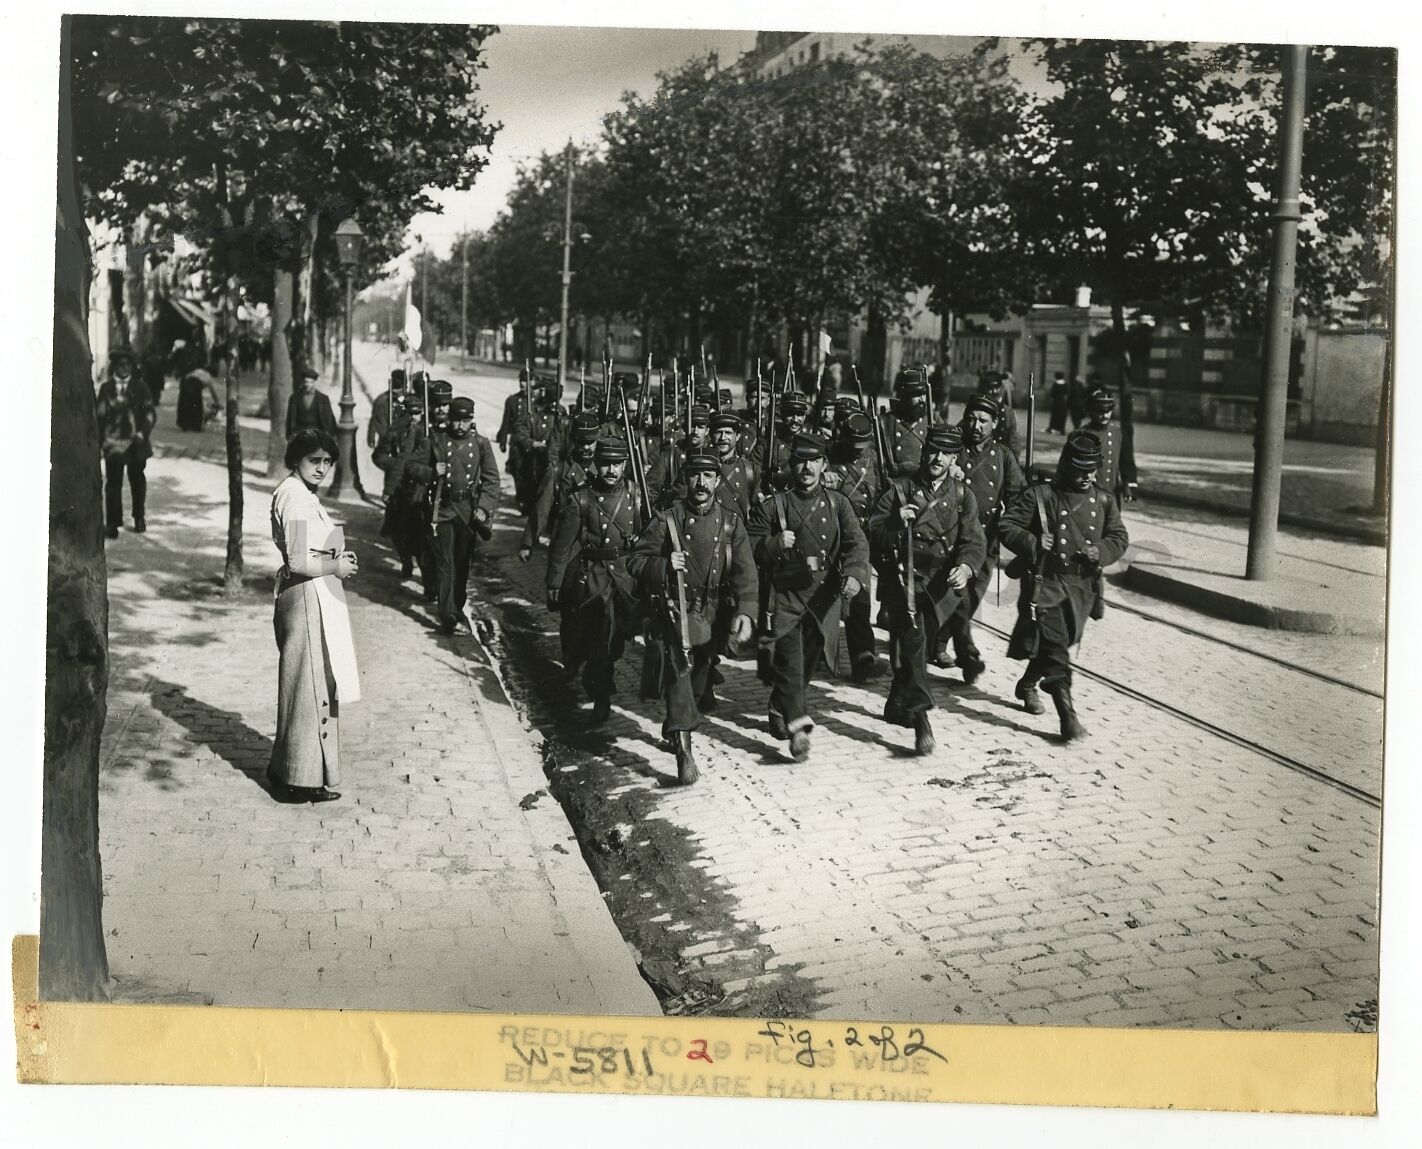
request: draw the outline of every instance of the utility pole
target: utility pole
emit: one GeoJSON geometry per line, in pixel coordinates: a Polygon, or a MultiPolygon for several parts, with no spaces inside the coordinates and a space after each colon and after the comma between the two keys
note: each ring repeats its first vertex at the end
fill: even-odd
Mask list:
{"type": "Polygon", "coordinates": [[[561,283],[560,329],[558,372],[559,389],[565,385],[567,357],[567,336],[569,305],[569,290],[571,278],[570,257],[572,242],[573,145],[571,138],[565,148],[566,189],[565,194],[565,210],[561,283]]]}
{"type": "Polygon", "coordinates": [[[462,237],[461,247],[462,257],[461,308],[461,334],[460,361],[461,369],[465,364],[465,360],[468,344],[467,331],[468,259],[468,237],[466,232],[462,237]]]}
{"type": "Polygon", "coordinates": [[[1257,415],[1255,452],[1246,574],[1248,580],[1266,580],[1274,573],[1287,407],[1287,391],[1292,355],[1297,236],[1301,213],[1299,204],[1308,54],[1308,45],[1290,45],[1285,60],[1280,137],[1281,147],[1279,192],[1273,212],[1274,240],[1268,293],[1262,389],[1257,415]]]}

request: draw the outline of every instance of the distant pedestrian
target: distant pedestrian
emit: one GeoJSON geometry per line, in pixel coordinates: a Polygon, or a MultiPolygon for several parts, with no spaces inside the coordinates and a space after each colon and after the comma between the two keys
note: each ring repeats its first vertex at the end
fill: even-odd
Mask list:
{"type": "Polygon", "coordinates": [[[1070,387],[1063,372],[1057,371],[1054,375],[1049,397],[1050,411],[1048,424],[1046,429],[1047,433],[1066,434],[1066,423],[1070,408],[1070,387]]]}
{"type": "Polygon", "coordinates": [[[134,356],[126,350],[117,350],[110,355],[109,376],[99,388],[96,408],[105,468],[105,513],[107,538],[118,538],[123,517],[122,488],[124,473],[128,475],[132,504],[134,531],[145,532],[146,462],[152,454],[150,435],[156,421],[156,410],[145,386],[133,377],[134,356]]]}
{"type": "Polygon", "coordinates": [[[216,352],[210,370],[199,362],[183,375],[180,381],[176,423],[180,430],[197,432],[202,430],[206,424],[222,407],[216,393],[214,372],[221,369],[221,352],[216,352]]]}
{"type": "Polygon", "coordinates": [[[276,579],[274,626],[279,653],[277,727],[267,774],[273,797],[282,802],[323,802],[340,798],[339,725],[341,704],[360,700],[359,676],[342,582],[358,574],[356,554],[346,548],[343,531],[330,520],[316,492],[335,464],[338,451],[333,437],[319,428],[304,428],[289,439],[284,457],[291,474],[274,489],[271,507],[272,538],[284,561],[276,579]]]}
{"type": "Polygon", "coordinates": [[[1068,404],[1073,430],[1078,429],[1087,417],[1088,396],[1089,392],[1086,381],[1078,375],[1073,377],[1069,386],[1068,399],[1068,404]]]}

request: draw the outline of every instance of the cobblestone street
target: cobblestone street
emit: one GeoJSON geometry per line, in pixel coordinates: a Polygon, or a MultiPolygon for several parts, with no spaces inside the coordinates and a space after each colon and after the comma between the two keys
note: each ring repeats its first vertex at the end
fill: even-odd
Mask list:
{"type": "MultiPolygon", "coordinates": [[[[219,595],[225,492],[220,467],[172,453],[155,461],[150,533],[110,544],[115,661],[101,798],[110,958],[125,995],[271,1004],[614,1013],[655,1011],[989,1022],[1352,1030],[1376,1026],[1381,640],[1259,631],[1112,588],[1113,610],[1087,634],[1076,695],[1090,738],[1069,748],[1010,699],[1018,669],[985,627],[986,674],[970,689],[951,671],[939,675],[936,755],[913,758],[910,733],[882,721],[884,686],[830,677],[811,692],[817,724],[811,761],[794,765],[768,731],[752,662],[726,662],[721,706],[696,737],[703,779],[684,791],[658,735],[660,709],[637,699],[640,644],[621,663],[612,722],[592,729],[585,698],[555,681],[556,617],[543,609],[543,550],[526,566],[514,560],[518,520],[508,497],[475,574],[476,640],[441,639],[376,534],[377,511],[358,507],[347,518],[363,573],[350,588],[365,698],[346,719],[347,799],[323,808],[276,806],[260,787],[276,711],[265,480],[247,482],[248,594],[230,602],[219,595]]],[[[1195,530],[1230,544],[1230,530],[1153,510],[1127,511],[1136,542],[1180,548],[1195,530]]],[[[491,437],[512,379],[507,371],[462,372],[439,369],[476,402],[479,429],[491,437]]],[[[1314,561],[1352,562],[1368,578],[1382,574],[1374,548],[1290,538],[1314,561]]],[[[394,356],[365,345],[355,366],[378,392],[394,356]]],[[[983,608],[986,627],[1010,626],[1014,583],[983,608]]]]}

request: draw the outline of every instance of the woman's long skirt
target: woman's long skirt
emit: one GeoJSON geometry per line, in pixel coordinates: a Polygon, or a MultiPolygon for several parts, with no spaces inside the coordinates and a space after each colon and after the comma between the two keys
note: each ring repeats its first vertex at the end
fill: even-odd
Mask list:
{"type": "Polygon", "coordinates": [[[277,727],[272,752],[270,773],[279,780],[296,787],[331,787],[339,784],[339,705],[323,635],[320,604],[314,582],[305,582],[285,589],[275,601],[274,630],[280,654],[277,727]]]}

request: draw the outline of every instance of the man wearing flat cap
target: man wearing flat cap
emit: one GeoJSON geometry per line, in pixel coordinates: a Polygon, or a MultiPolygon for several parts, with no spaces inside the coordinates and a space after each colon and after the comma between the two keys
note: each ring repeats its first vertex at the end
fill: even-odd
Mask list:
{"type": "Polygon", "coordinates": [[[1073,740],[1085,733],[1075,713],[1069,648],[1082,640],[1088,617],[1101,618],[1105,608],[1103,568],[1118,560],[1130,541],[1111,494],[1095,483],[1103,457],[1098,439],[1086,430],[1069,435],[1053,479],[1030,484],[1000,519],[1001,543],[1017,556],[1013,563],[1022,580],[1018,617],[1009,645],[1008,656],[1028,664],[1014,691],[1029,713],[1040,714],[1044,711],[1037,686],[1053,697],[1063,741],[1073,740]]]}
{"type": "MultiPolygon", "coordinates": [[[[880,494],[879,474],[873,444],[874,429],[869,417],[853,409],[839,424],[831,446],[829,460],[823,479],[826,488],[837,491],[849,501],[862,528],[867,532],[870,513],[880,494]]],[[[871,592],[867,582],[845,608],[845,638],[850,661],[852,680],[860,683],[883,674],[883,663],[877,658],[875,638],[871,622],[871,592]]]]}
{"type": "Polygon", "coordinates": [[[643,677],[643,697],[661,697],[666,707],[662,735],[675,746],[679,782],[689,785],[699,775],[690,736],[699,725],[702,711],[715,704],[713,677],[716,660],[729,639],[739,644],[750,641],[758,608],[758,575],[745,524],[739,513],[718,501],[717,492],[724,483],[721,459],[705,452],[688,456],[684,471],[686,489],[682,499],[650,522],[638,540],[628,565],[652,603],[653,628],[647,644],[643,677]]]}
{"type": "Polygon", "coordinates": [[[972,685],[986,668],[972,633],[972,620],[992,580],[999,556],[998,521],[1003,510],[1014,503],[1026,482],[1013,452],[993,437],[1001,409],[992,396],[977,394],[969,397],[959,425],[963,446],[956,459],[963,484],[974,496],[986,543],[986,554],[939,636],[939,649],[934,651],[934,659],[940,666],[949,665],[944,644],[950,637],[958,667],[962,670],[964,682],[972,685]]]}
{"type": "Polygon", "coordinates": [[[936,747],[929,715],[935,706],[926,669],[927,656],[984,559],[986,546],[973,492],[950,474],[950,466],[962,443],[958,427],[935,425],[927,431],[918,470],[914,477],[894,479],[875,505],[869,528],[872,552],[880,577],[880,598],[886,608],[896,651],[894,676],[884,711],[887,720],[915,730],[915,752],[925,756],[936,747]]]}
{"type": "Polygon", "coordinates": [[[562,505],[552,527],[545,584],[548,608],[559,613],[563,648],[583,664],[582,684],[593,704],[592,721],[603,722],[610,716],[615,667],[628,636],[633,632],[638,612],[634,584],[626,563],[643,524],[638,499],[623,480],[630,453],[626,440],[605,436],[595,442],[591,482],[574,490],[562,505]]]}
{"type": "Polygon", "coordinates": [[[824,489],[825,445],[818,436],[799,433],[790,448],[792,485],[753,506],[748,529],[763,578],[761,630],[761,674],[770,686],[769,721],[772,737],[789,740],[791,754],[797,762],[808,759],[813,721],[808,712],[806,689],[823,659],[832,667],[837,661],[842,603],[855,598],[869,581],[869,546],[850,501],[837,491],[824,489]]]}
{"type": "Polygon", "coordinates": [[[329,434],[333,439],[337,437],[337,422],[329,398],[315,386],[320,375],[311,365],[304,363],[297,368],[297,388],[289,398],[285,421],[285,434],[288,441],[296,431],[307,428],[316,428],[329,434]]]}
{"type": "Polygon", "coordinates": [[[598,416],[592,412],[581,412],[566,419],[567,454],[544,472],[534,503],[534,509],[526,523],[519,551],[519,559],[527,563],[542,534],[549,533],[561,509],[574,492],[591,481],[595,446],[601,436],[598,416]]]}
{"type": "Polygon", "coordinates": [[[470,561],[477,538],[487,540],[492,536],[491,523],[499,498],[499,473],[492,443],[474,431],[474,403],[462,395],[449,401],[447,431],[431,433],[420,455],[406,465],[415,479],[431,485],[434,567],[436,575],[440,625],[443,633],[467,635],[469,631],[464,615],[470,561]]]}
{"type": "Polygon", "coordinates": [[[921,369],[909,368],[899,372],[894,381],[892,407],[879,415],[887,454],[886,467],[890,478],[911,477],[918,471],[924,439],[931,424],[928,383],[921,369]]]}
{"type": "Polygon", "coordinates": [[[123,518],[122,489],[124,474],[128,475],[135,532],[146,532],[146,461],[152,455],[151,434],[157,420],[156,408],[146,386],[134,376],[135,358],[131,352],[120,348],[110,355],[107,379],[99,387],[96,399],[96,412],[103,454],[106,534],[108,538],[118,538],[123,518]]]}
{"type": "Polygon", "coordinates": [[[995,400],[999,411],[994,431],[994,438],[1015,455],[1019,451],[1021,443],[1016,414],[1013,404],[1013,392],[1009,379],[1004,373],[989,371],[980,376],[976,394],[995,400]]]}

